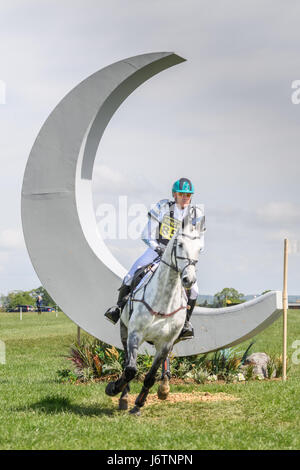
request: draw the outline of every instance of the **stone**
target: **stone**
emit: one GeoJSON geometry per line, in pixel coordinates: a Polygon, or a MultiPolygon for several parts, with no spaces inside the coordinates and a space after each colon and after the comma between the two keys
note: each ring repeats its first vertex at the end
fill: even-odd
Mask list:
{"type": "MultiPolygon", "coordinates": [[[[250,364],[254,365],[253,372],[253,377],[257,376],[261,378],[268,378],[268,376],[267,365],[270,360],[270,358],[266,353],[262,352],[256,352],[258,353],[253,353],[245,359],[245,366],[252,365],[250,364]]],[[[276,376],[276,371],[274,370],[272,377],[276,376]]]]}

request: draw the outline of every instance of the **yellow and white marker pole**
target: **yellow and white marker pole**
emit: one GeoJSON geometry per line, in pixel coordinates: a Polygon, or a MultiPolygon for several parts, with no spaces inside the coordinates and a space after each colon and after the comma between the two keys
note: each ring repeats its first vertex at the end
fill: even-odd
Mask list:
{"type": "Polygon", "coordinates": [[[283,283],[283,326],[283,364],[282,381],[286,381],[287,377],[286,373],[287,367],[287,316],[288,302],[287,285],[288,263],[288,241],[287,237],[284,241],[284,260],[283,283]]]}

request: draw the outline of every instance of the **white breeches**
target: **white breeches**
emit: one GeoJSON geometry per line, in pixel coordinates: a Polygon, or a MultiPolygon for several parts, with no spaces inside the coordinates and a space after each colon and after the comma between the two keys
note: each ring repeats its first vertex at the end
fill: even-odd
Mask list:
{"type": "MultiPolygon", "coordinates": [[[[123,281],[126,285],[130,285],[133,278],[133,276],[137,269],[141,268],[141,267],[151,263],[158,256],[156,252],[151,248],[150,247],[146,249],[146,250],[135,262],[130,269],[124,278],[124,281],[123,281]]],[[[197,281],[191,288],[189,291],[189,298],[192,300],[197,299],[199,292],[197,281]]]]}

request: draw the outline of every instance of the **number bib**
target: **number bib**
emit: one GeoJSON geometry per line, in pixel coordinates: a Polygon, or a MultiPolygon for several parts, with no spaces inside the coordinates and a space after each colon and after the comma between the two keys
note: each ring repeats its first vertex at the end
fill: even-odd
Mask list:
{"type": "Polygon", "coordinates": [[[165,239],[170,240],[179,227],[180,227],[181,223],[179,220],[172,218],[168,215],[164,215],[163,220],[162,220],[159,233],[161,237],[165,239]]]}

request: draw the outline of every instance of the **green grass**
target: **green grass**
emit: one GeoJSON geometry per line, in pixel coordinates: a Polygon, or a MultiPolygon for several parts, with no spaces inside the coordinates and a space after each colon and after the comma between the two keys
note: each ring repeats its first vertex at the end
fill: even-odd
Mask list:
{"type": "MultiPolygon", "coordinates": [[[[169,404],[165,402],[143,408],[141,417],[130,416],[127,412],[119,412],[115,404],[104,392],[105,383],[91,383],[87,385],[62,384],[57,382],[57,369],[70,367],[64,356],[76,336],[76,326],[64,314],[46,313],[40,316],[34,313],[25,313],[21,322],[18,313],[0,313],[0,339],[6,343],[6,365],[0,365],[0,449],[141,449],[162,450],[177,449],[181,450],[208,449],[300,449],[300,412],[299,401],[300,365],[292,364],[291,358],[293,341],[300,338],[300,312],[291,310],[288,314],[288,351],[290,367],[287,382],[275,381],[254,381],[236,384],[179,385],[170,387],[172,392],[208,391],[212,393],[223,392],[238,397],[239,401],[231,401],[169,404]]],[[[256,338],[256,342],[251,352],[258,351],[281,355],[282,323],[281,318],[256,338]]],[[[141,384],[133,383],[132,388],[133,394],[140,390],[141,384]]],[[[242,351],[249,341],[241,346],[242,351]]]]}

